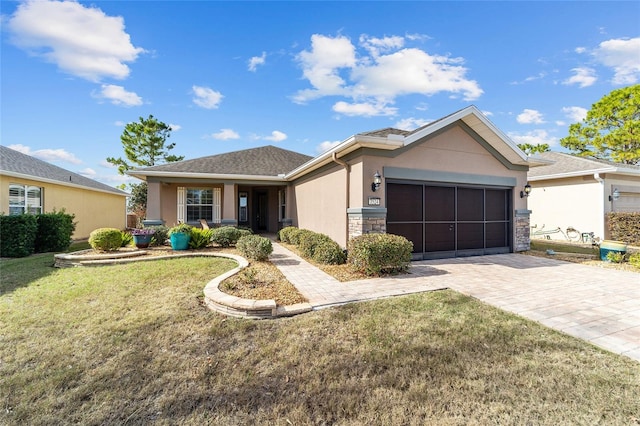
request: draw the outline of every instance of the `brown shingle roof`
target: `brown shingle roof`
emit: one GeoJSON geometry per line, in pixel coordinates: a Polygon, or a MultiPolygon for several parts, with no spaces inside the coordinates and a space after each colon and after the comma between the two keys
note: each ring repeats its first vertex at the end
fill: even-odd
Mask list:
{"type": "Polygon", "coordinates": [[[138,172],[153,171],[179,173],[203,173],[237,175],[275,176],[287,173],[313,158],[293,151],[271,146],[266,146],[203,157],[134,170],[138,172]]]}
{"type": "Polygon", "coordinates": [[[366,136],[382,137],[386,137],[390,134],[405,136],[411,133],[410,131],[403,130],[395,128],[388,127],[383,129],[359,133],[359,135],[366,136]]]}

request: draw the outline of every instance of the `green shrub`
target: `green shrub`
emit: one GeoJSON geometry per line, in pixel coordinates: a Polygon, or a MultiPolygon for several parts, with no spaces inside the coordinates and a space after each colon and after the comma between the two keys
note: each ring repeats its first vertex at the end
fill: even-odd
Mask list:
{"type": "Polygon", "coordinates": [[[367,275],[377,275],[381,273],[387,273],[402,272],[407,270],[411,260],[411,253],[413,249],[413,244],[404,237],[391,234],[382,234],[372,233],[362,235],[351,239],[348,244],[348,257],[347,261],[357,270],[367,275]]]}
{"type": "Polygon", "coordinates": [[[28,256],[34,253],[36,236],[38,231],[37,216],[26,214],[21,215],[14,215],[10,216],[0,215],[0,256],[5,257],[13,257],[15,258],[28,256]]]}
{"type": "Polygon", "coordinates": [[[251,235],[253,234],[253,231],[250,229],[243,227],[239,227],[237,228],[238,234],[238,239],[244,236],[251,235]]]}
{"type": "Polygon", "coordinates": [[[632,245],[640,245],[640,212],[611,212],[606,215],[606,218],[611,236],[610,237],[611,240],[623,241],[632,245]]]}
{"type": "Polygon", "coordinates": [[[315,248],[314,253],[312,259],[318,263],[327,264],[344,264],[346,260],[346,256],[343,249],[341,248],[339,244],[334,241],[330,240],[331,241],[323,241],[318,244],[315,248]]]}
{"type": "Polygon", "coordinates": [[[162,225],[158,225],[156,226],[150,226],[145,228],[155,229],[155,232],[151,240],[150,246],[163,246],[169,237],[169,227],[162,225]]]}
{"type": "Polygon", "coordinates": [[[615,263],[623,263],[625,262],[627,258],[626,253],[620,252],[614,252],[612,251],[607,253],[606,259],[610,262],[615,263]]]}
{"type": "Polygon", "coordinates": [[[241,235],[241,231],[235,227],[231,226],[223,226],[218,228],[214,228],[212,234],[212,239],[213,243],[217,244],[224,248],[231,246],[236,244],[241,235]]]}
{"type": "Polygon", "coordinates": [[[35,252],[39,253],[52,252],[59,252],[67,250],[71,243],[71,237],[77,225],[73,222],[75,215],[71,214],[66,214],[64,210],[58,212],[46,213],[37,215],[38,230],[35,242],[35,252]]]}
{"type": "Polygon", "coordinates": [[[309,258],[313,258],[315,250],[318,245],[323,242],[330,242],[332,241],[330,237],[324,234],[308,231],[310,232],[303,232],[299,234],[299,242],[298,246],[303,257],[309,258]]]}
{"type": "Polygon", "coordinates": [[[290,243],[294,245],[299,246],[303,238],[308,235],[313,233],[314,232],[306,229],[301,229],[297,228],[293,231],[291,231],[289,235],[290,243]]]}
{"type": "Polygon", "coordinates": [[[91,232],[88,242],[94,250],[103,251],[114,251],[120,249],[122,242],[122,235],[120,230],[115,228],[100,228],[91,232]]]}
{"type": "Polygon", "coordinates": [[[236,247],[242,255],[249,259],[260,261],[266,260],[273,250],[271,241],[267,238],[256,235],[248,235],[240,238],[237,242],[236,247]]]}
{"type": "Polygon", "coordinates": [[[134,240],[133,235],[128,231],[121,231],[121,235],[122,239],[121,247],[126,247],[132,245],[134,240]]]}
{"type": "Polygon", "coordinates": [[[634,266],[639,267],[640,267],[640,252],[636,253],[634,253],[629,255],[629,263],[634,266]]]}
{"type": "Polygon", "coordinates": [[[191,232],[193,228],[192,226],[185,223],[181,223],[181,224],[174,226],[169,229],[168,234],[169,236],[175,233],[180,233],[191,234],[191,232]]]}
{"type": "Polygon", "coordinates": [[[278,239],[283,242],[288,244],[292,244],[291,243],[290,237],[291,233],[295,232],[299,229],[297,227],[289,226],[288,226],[279,230],[278,234],[278,239]]]}
{"type": "Polygon", "coordinates": [[[194,228],[193,227],[191,231],[191,238],[189,242],[189,247],[193,249],[199,249],[207,247],[211,243],[212,235],[213,230],[209,229],[194,228]]]}

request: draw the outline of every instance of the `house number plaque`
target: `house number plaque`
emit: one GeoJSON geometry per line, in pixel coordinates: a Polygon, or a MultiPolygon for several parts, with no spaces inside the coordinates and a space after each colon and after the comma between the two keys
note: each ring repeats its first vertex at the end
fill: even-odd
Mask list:
{"type": "Polygon", "coordinates": [[[379,206],[381,202],[379,197],[368,197],[368,205],[373,206],[379,206]]]}

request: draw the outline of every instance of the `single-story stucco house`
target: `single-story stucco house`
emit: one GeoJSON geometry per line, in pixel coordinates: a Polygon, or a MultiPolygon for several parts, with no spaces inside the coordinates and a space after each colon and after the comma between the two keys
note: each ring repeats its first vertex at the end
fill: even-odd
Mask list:
{"type": "Polygon", "coordinates": [[[526,251],[529,247],[529,212],[526,197],[521,197],[531,160],[473,105],[413,131],[390,128],[353,135],[330,150],[314,158],[272,146],[244,150],[133,170],[127,173],[148,182],[147,223],[163,223],[170,226],[180,222],[197,224],[200,218],[214,224],[249,226],[256,232],[273,233],[284,226],[291,225],[327,234],[344,248],[351,237],[370,232],[386,232],[405,236],[414,243],[414,258],[418,259],[526,251]]]}
{"type": "Polygon", "coordinates": [[[528,173],[528,179],[532,188],[528,201],[531,212],[532,237],[566,240],[568,227],[578,230],[573,236],[593,232],[595,237],[608,240],[610,236],[605,215],[610,212],[640,212],[640,166],[628,165],[556,152],[546,152],[536,155],[540,159],[548,161],[548,165],[532,168],[528,173]]]}
{"type": "Polygon", "coordinates": [[[75,215],[76,228],[72,238],[77,239],[88,238],[91,231],[103,227],[126,228],[126,202],[128,194],[120,190],[22,153],[4,146],[0,146],[0,210],[3,214],[44,213],[64,210],[68,213],[75,215]]]}

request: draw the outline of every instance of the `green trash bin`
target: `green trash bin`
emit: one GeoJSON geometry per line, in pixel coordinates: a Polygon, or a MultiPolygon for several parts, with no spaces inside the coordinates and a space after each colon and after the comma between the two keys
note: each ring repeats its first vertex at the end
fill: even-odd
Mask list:
{"type": "Polygon", "coordinates": [[[618,241],[604,240],[600,245],[600,259],[603,261],[610,261],[607,257],[609,253],[617,253],[626,254],[627,248],[627,244],[623,242],[618,241]]]}

